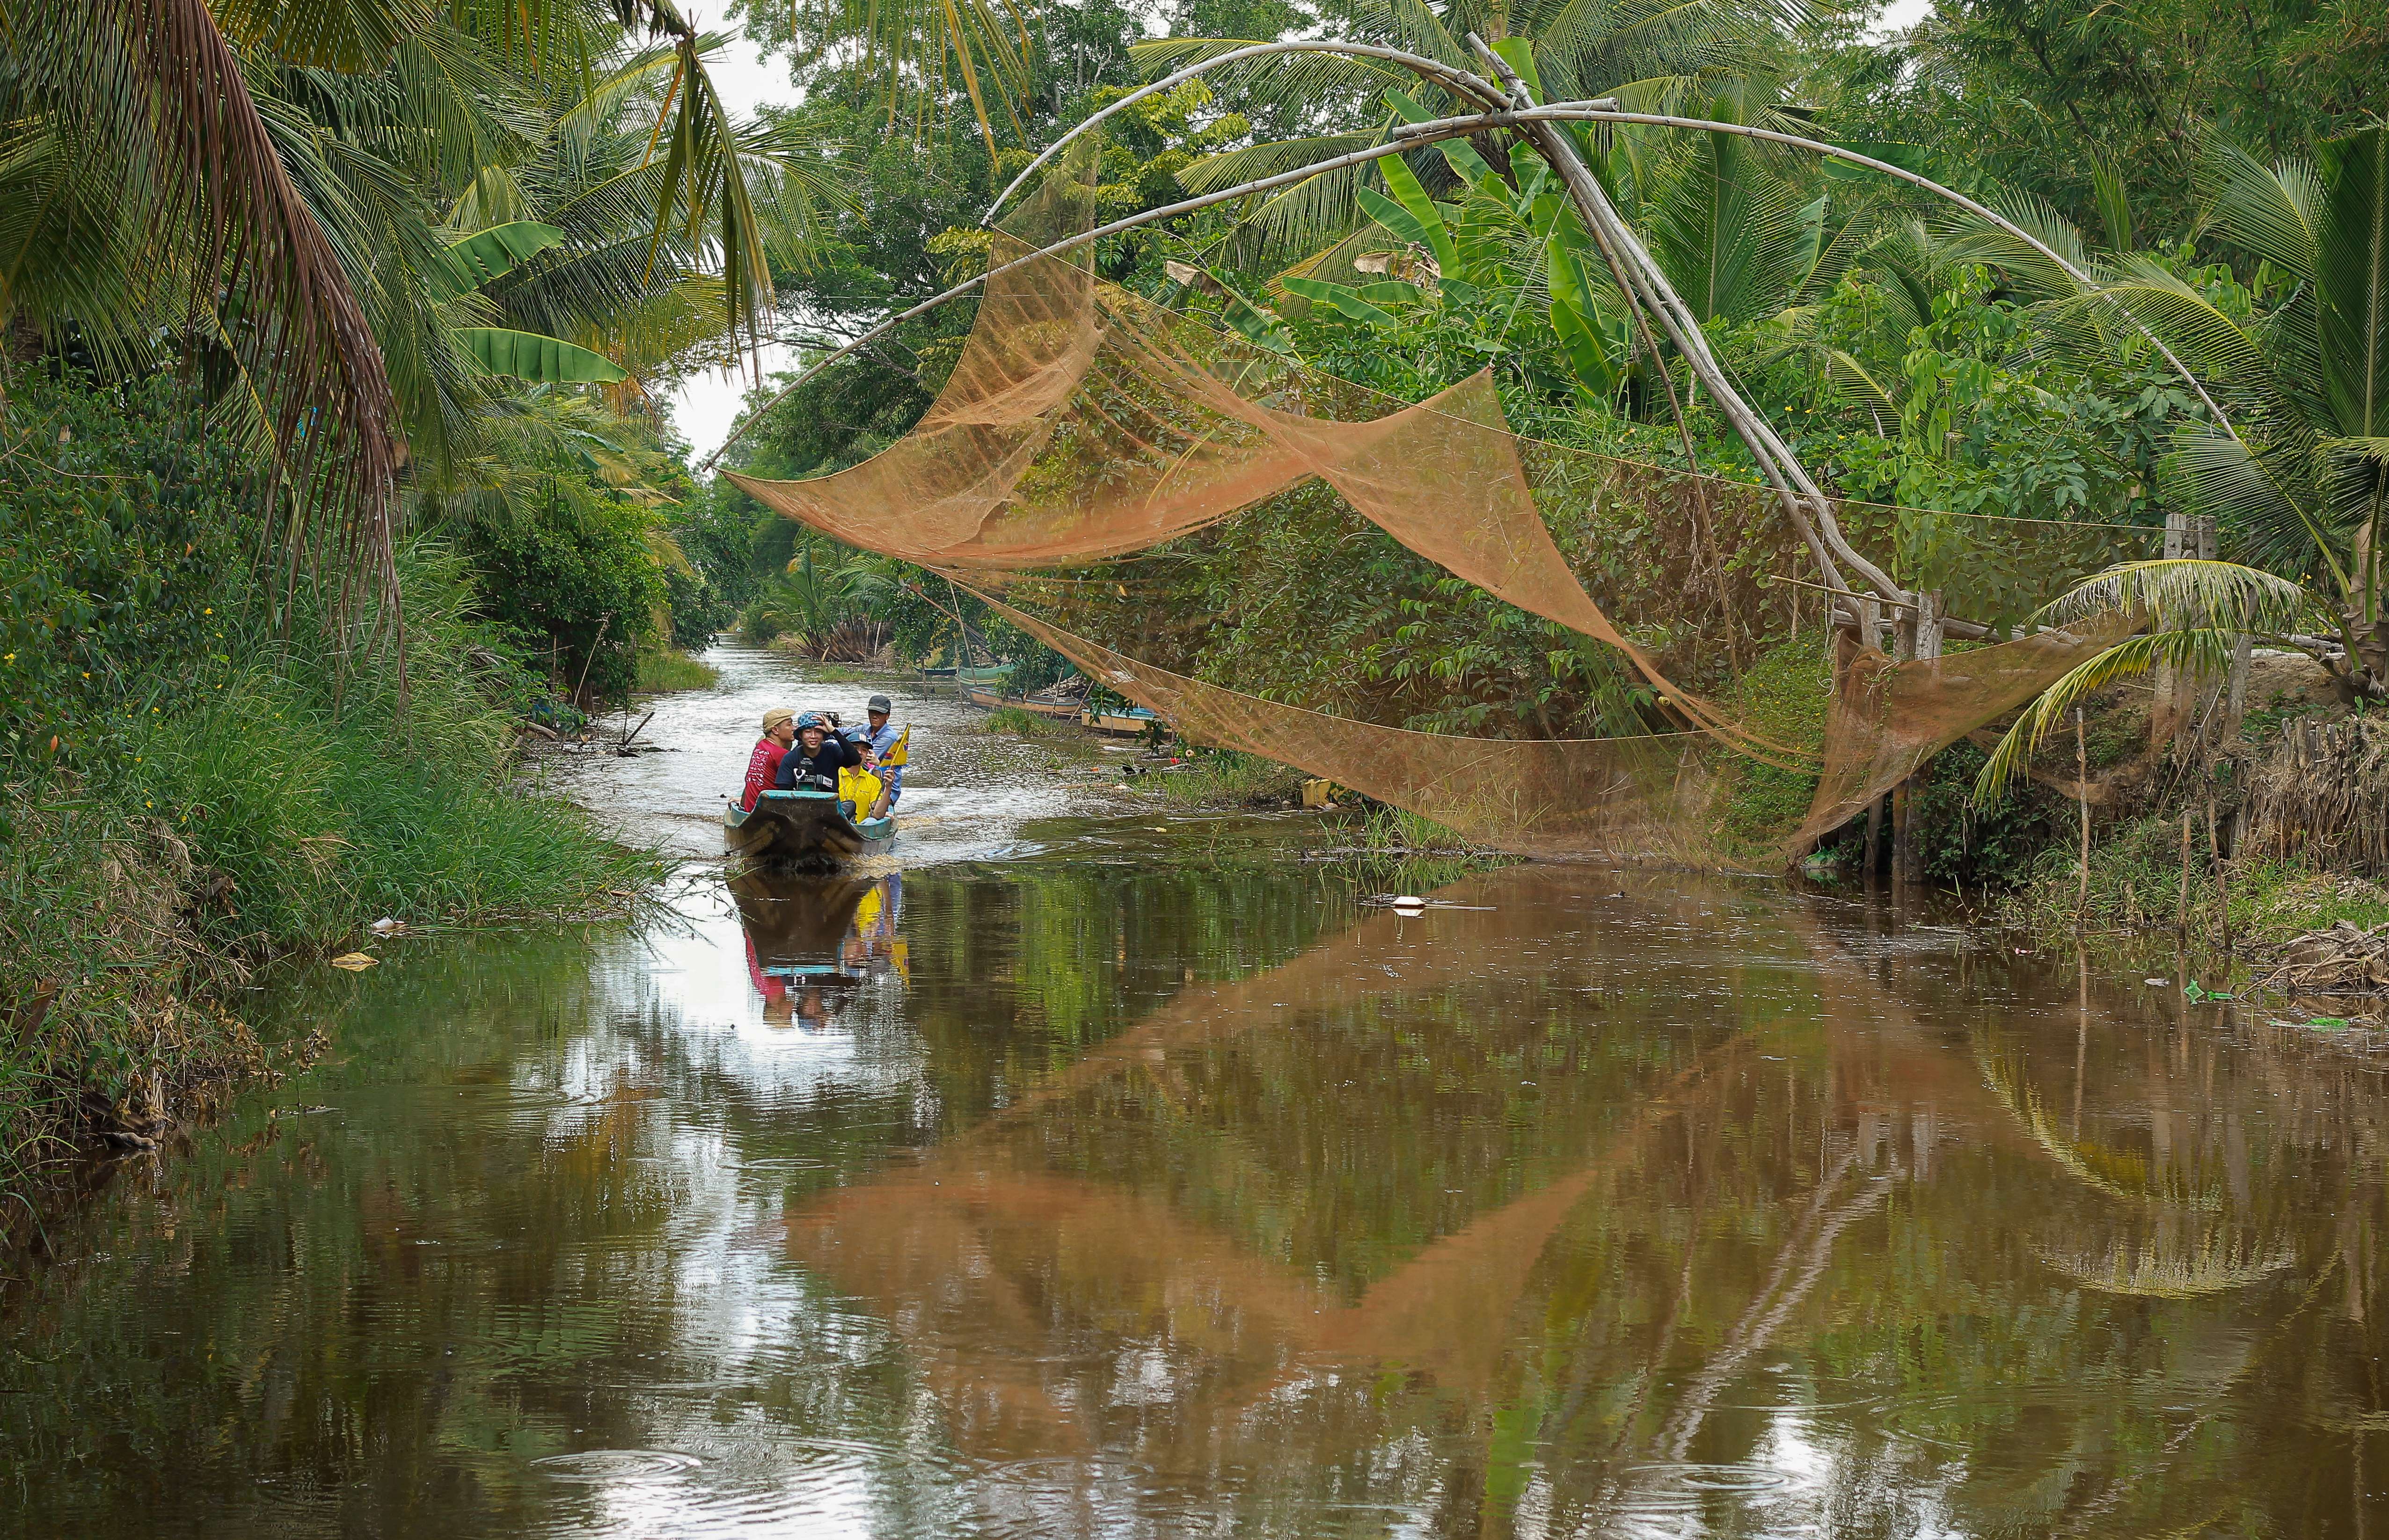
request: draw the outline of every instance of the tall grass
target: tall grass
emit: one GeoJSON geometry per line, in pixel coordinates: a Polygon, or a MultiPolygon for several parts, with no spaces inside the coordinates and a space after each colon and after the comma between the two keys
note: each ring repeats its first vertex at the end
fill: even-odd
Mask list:
{"type": "Polygon", "coordinates": [[[1082,729],[1069,720],[1043,716],[1017,706],[1005,706],[992,708],[984,719],[983,731],[1033,738],[1074,736],[1081,734],[1082,729]]]}
{"type": "MultiPolygon", "coordinates": [[[[2060,845],[2043,851],[2033,863],[2031,880],[2004,899],[1998,912],[2001,922],[2051,939],[2080,931],[2170,935],[2179,928],[2182,883],[2180,820],[2178,813],[2141,817],[2103,833],[2092,848],[2087,889],[2076,850],[2060,845]]],[[[2189,936],[2202,948],[2226,934],[2226,919],[2235,949],[2261,953],[2301,935],[2344,921],[2368,928],[2389,921],[2389,887],[2353,873],[2322,870],[2305,861],[2254,854],[2236,857],[2221,872],[2214,865],[2200,809],[2193,812],[2189,891],[2189,936]]]]}
{"type": "Polygon", "coordinates": [[[712,688],[720,681],[720,672],[712,666],[675,647],[644,651],[637,659],[634,690],[640,694],[656,694],[712,688]]]}
{"type": "Polygon", "coordinates": [[[1192,807],[1269,808],[1298,804],[1307,772],[1266,758],[1232,750],[1194,751],[1187,766],[1156,777],[1156,783],[1170,802],[1192,807]]]}
{"type": "Polygon", "coordinates": [[[579,809],[512,785],[516,736],[502,655],[471,613],[475,596],[459,558],[419,543],[402,558],[407,640],[403,674],[392,649],[339,635],[332,615],[305,605],[279,630],[252,613],[198,698],[127,708],[126,750],[113,762],[7,789],[0,805],[0,1170],[76,1126],[150,1128],[170,1115],[175,1087],[258,1061],[231,986],[264,957],[347,948],[385,913],[419,926],[622,910],[660,862],[606,842],[579,809]]]}

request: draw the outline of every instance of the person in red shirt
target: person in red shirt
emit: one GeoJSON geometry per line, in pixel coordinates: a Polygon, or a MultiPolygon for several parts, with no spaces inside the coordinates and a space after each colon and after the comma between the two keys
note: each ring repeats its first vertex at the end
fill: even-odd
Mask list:
{"type": "Polygon", "coordinates": [[[782,706],[768,709],[762,719],[762,734],[751,753],[738,806],[742,811],[752,811],[759,793],[774,785],[781,764],[796,736],[793,711],[782,706]]]}

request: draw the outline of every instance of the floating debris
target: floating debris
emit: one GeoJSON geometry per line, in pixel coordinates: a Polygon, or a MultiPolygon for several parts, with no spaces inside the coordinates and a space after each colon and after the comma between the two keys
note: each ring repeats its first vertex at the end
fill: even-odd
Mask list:
{"type": "Polygon", "coordinates": [[[360,972],[377,965],[378,960],[364,953],[353,951],[330,960],[330,965],[346,971],[360,972]]]}

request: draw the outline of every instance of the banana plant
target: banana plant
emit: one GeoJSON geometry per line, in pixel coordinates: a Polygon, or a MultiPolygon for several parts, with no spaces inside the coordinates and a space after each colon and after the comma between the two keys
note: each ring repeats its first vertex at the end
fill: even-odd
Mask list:
{"type": "MultiPolygon", "coordinates": [[[[1508,336],[1528,305],[1539,298],[1578,390],[1589,402],[1612,401],[1625,382],[1631,336],[1619,308],[1605,302],[1594,273],[1600,261],[1575,213],[1539,158],[1511,155],[1506,175],[1466,140],[1449,140],[1437,146],[1465,198],[1460,203],[1437,201],[1405,160],[1392,157],[1378,162],[1385,189],[1360,186],[1354,195],[1378,235],[1363,232],[1362,242],[1390,237],[1404,248],[1398,259],[1407,270],[1429,280],[1445,306],[1488,307],[1498,314],[1498,336],[1508,336]]],[[[1337,259],[1359,271],[1373,254],[1353,254],[1348,241],[1279,276],[1279,288],[1353,319],[1390,329],[1400,323],[1385,306],[1423,300],[1423,286],[1403,277],[1354,286],[1321,278],[1311,271],[1337,259]]],[[[1402,121],[1424,121],[1431,114],[1406,92],[1386,92],[1386,106],[1402,121]]],[[[1381,252],[1374,259],[1390,275],[1397,259],[1381,252]]]]}
{"type": "MultiPolygon", "coordinates": [[[[616,383],[628,378],[628,372],[601,353],[553,337],[516,329],[461,325],[451,329],[458,341],[487,372],[538,384],[616,383]]],[[[563,230],[537,222],[517,221],[479,230],[447,248],[444,299],[458,299],[504,276],[565,238],[563,230]]]]}

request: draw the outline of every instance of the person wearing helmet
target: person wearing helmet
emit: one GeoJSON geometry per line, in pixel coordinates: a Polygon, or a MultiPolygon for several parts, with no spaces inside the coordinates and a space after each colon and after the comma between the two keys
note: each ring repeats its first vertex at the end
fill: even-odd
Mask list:
{"type": "Polygon", "coordinates": [[[796,736],[793,711],[784,706],[775,706],[763,713],[761,735],[751,753],[738,805],[740,810],[751,812],[761,791],[775,785],[779,768],[796,736]]]}
{"type": "Polygon", "coordinates": [[[837,734],[821,713],[807,711],[795,719],[796,740],[780,763],[774,783],[782,790],[802,789],[837,792],[839,770],[862,766],[865,751],[837,734]]]}
{"type": "Polygon", "coordinates": [[[908,754],[909,727],[900,731],[891,721],[892,703],[886,694],[874,694],[867,703],[865,739],[873,752],[873,768],[884,788],[872,816],[881,816],[890,811],[901,795],[902,775],[908,754]]]}

